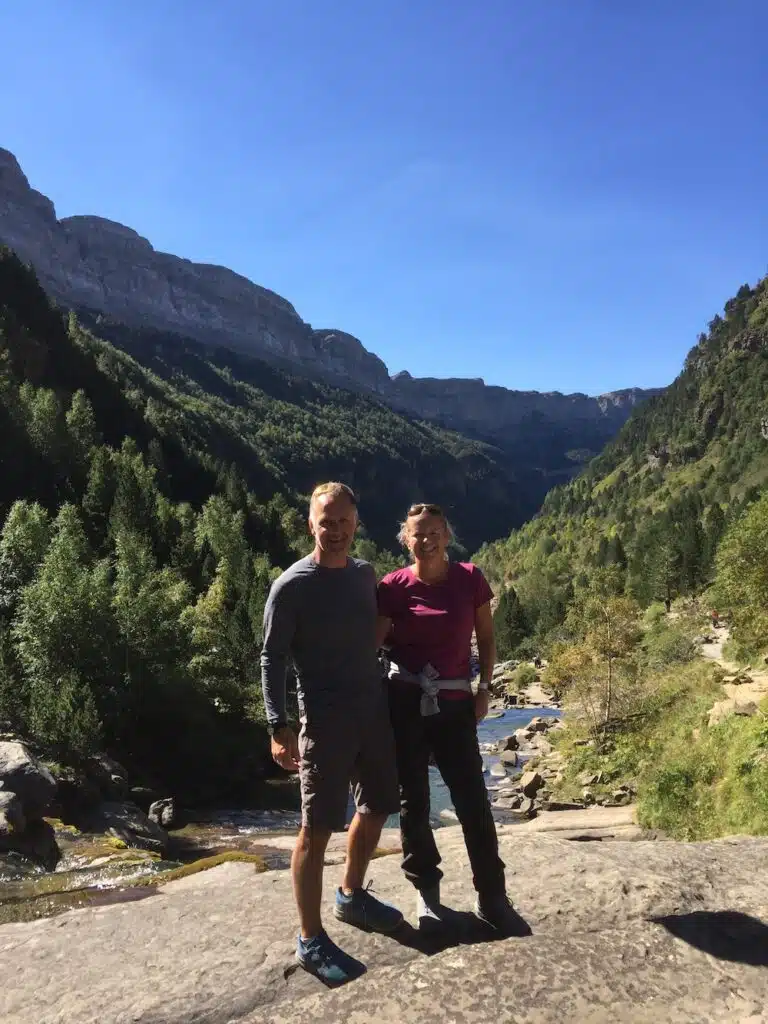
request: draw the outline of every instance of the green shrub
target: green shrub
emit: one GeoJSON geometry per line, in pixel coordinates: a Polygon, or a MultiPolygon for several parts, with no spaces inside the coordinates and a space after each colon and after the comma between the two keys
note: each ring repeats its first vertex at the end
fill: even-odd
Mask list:
{"type": "Polygon", "coordinates": [[[531,664],[523,663],[514,671],[511,680],[511,689],[516,692],[526,688],[535,682],[537,678],[537,673],[535,669],[531,664]]]}
{"type": "Polygon", "coordinates": [[[645,656],[649,668],[653,671],[660,670],[670,665],[689,662],[696,657],[697,649],[690,630],[686,626],[668,625],[660,623],[646,633],[644,644],[645,656]]]}
{"type": "Polygon", "coordinates": [[[647,627],[651,627],[655,626],[666,617],[666,610],[664,604],[660,602],[654,602],[648,606],[643,616],[644,623],[647,627]]]}
{"type": "Polygon", "coordinates": [[[657,762],[639,793],[638,812],[640,823],[647,827],[658,828],[675,838],[693,840],[736,834],[768,834],[768,734],[763,717],[732,716],[713,728],[691,728],[690,721],[676,730],[660,750],[657,762]]]}

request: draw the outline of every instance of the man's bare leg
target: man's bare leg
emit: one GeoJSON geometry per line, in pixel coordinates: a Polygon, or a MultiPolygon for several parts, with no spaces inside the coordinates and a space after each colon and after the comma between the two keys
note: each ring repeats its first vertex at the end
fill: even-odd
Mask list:
{"type": "Polygon", "coordinates": [[[348,831],[347,854],[342,888],[347,894],[363,886],[365,875],[387,818],[386,815],[356,812],[348,831]]]}
{"type": "Polygon", "coordinates": [[[322,929],[321,908],[324,857],[326,848],[331,834],[330,831],[302,827],[298,835],[291,862],[291,873],[295,900],[298,909],[301,935],[303,939],[311,939],[318,935],[322,929]]]}

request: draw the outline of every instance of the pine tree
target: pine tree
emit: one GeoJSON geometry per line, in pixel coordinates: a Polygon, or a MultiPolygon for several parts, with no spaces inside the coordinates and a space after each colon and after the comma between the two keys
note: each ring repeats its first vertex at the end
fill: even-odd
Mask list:
{"type": "Polygon", "coordinates": [[[615,566],[624,571],[627,567],[627,557],[621,539],[618,534],[614,534],[609,541],[607,553],[607,558],[605,564],[609,566],[615,566]]]}
{"type": "Polygon", "coordinates": [[[77,462],[83,466],[87,465],[94,447],[101,443],[101,438],[96,423],[92,406],[83,390],[78,390],[73,396],[70,407],[66,414],[65,420],[77,462]]]}
{"type": "Polygon", "coordinates": [[[21,500],[14,503],[7,517],[0,536],[0,615],[12,613],[22,589],[31,582],[46,553],[51,536],[51,525],[49,515],[39,504],[21,500]]]}
{"type": "Polygon", "coordinates": [[[223,711],[242,714],[253,699],[253,691],[258,679],[257,660],[253,635],[247,616],[243,623],[242,609],[227,558],[219,562],[214,580],[208,589],[184,615],[184,624],[190,628],[194,652],[189,665],[190,672],[211,700],[223,711]]]}
{"type": "Polygon", "coordinates": [[[43,741],[55,736],[59,750],[77,755],[87,746],[93,749],[102,741],[98,720],[113,710],[115,702],[115,680],[110,659],[114,637],[114,623],[110,608],[109,565],[104,562],[91,563],[85,535],[76,508],[64,504],[54,523],[52,540],[36,577],[22,592],[13,628],[19,662],[24,674],[29,694],[29,725],[33,735],[43,741]],[[84,722],[94,731],[86,744],[83,738],[84,722]],[[91,705],[100,707],[98,713],[91,714],[91,705]]]}
{"type": "Polygon", "coordinates": [[[703,571],[705,580],[708,580],[713,570],[717,550],[726,528],[726,518],[722,508],[719,503],[714,503],[708,510],[705,518],[704,529],[704,540],[703,571]]]}
{"type": "Polygon", "coordinates": [[[90,541],[97,551],[104,551],[107,543],[109,516],[113,505],[117,486],[117,478],[112,450],[100,445],[93,453],[82,504],[90,541]]]}
{"type": "Polygon", "coordinates": [[[115,540],[116,557],[112,604],[117,625],[121,655],[122,691],[119,728],[122,739],[157,763],[165,739],[175,728],[183,728],[185,689],[189,684],[185,666],[190,654],[189,633],[182,620],[191,598],[189,586],[170,568],[158,569],[149,538],[134,531],[127,530],[118,534],[115,540]]]}
{"type": "Polygon", "coordinates": [[[494,629],[498,655],[503,661],[513,656],[518,646],[528,634],[528,625],[525,613],[514,587],[510,585],[503,591],[494,615],[494,629]]]}
{"type": "Polygon", "coordinates": [[[764,494],[762,498],[748,508],[741,518],[729,527],[718,550],[716,560],[716,589],[731,619],[734,638],[748,650],[756,654],[768,649],[768,494],[764,494]]]}
{"type": "Polygon", "coordinates": [[[114,460],[116,475],[116,484],[114,500],[109,517],[110,532],[113,537],[124,531],[135,531],[140,534],[154,538],[157,532],[156,500],[157,494],[154,482],[155,470],[151,467],[147,466],[134,441],[128,438],[124,441],[119,453],[115,453],[114,460]]]}

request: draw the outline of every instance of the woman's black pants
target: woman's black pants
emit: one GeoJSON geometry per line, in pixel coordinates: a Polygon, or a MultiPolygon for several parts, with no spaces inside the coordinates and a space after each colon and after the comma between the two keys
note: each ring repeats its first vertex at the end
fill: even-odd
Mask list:
{"type": "Polygon", "coordinates": [[[421,690],[417,685],[389,685],[390,715],[395,736],[401,799],[400,819],[403,853],[402,866],[408,879],[420,890],[433,888],[442,877],[441,860],[430,823],[429,762],[431,753],[449,792],[462,829],[473,874],[474,887],[481,897],[492,899],[505,893],[505,867],[499,856],[497,835],[483,775],[483,765],[478,745],[474,703],[471,699],[439,699],[440,714],[422,717],[420,713],[421,690]]]}

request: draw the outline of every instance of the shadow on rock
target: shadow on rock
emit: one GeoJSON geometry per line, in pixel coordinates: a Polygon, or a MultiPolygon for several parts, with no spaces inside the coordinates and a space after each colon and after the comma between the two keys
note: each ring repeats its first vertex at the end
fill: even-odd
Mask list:
{"type": "Polygon", "coordinates": [[[768,926],[758,919],[737,911],[698,911],[687,914],[673,915],[650,918],[652,922],[661,925],[674,936],[685,941],[694,947],[719,959],[756,966],[768,966],[768,926]]]}
{"type": "MultiPolygon", "coordinates": [[[[480,921],[473,912],[452,911],[450,917],[450,925],[432,929],[416,929],[405,921],[396,931],[385,937],[427,956],[432,956],[451,948],[460,946],[498,941],[502,938],[494,929],[480,921]]],[[[532,934],[530,926],[520,917],[520,937],[532,934]]]]}

